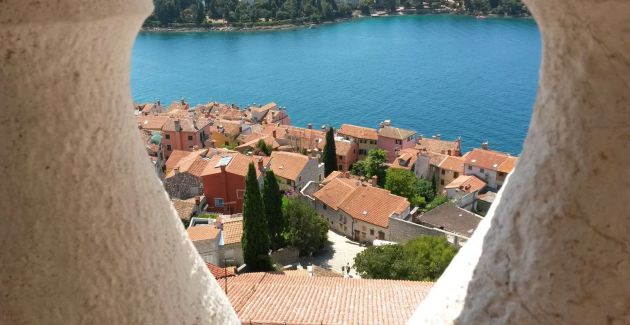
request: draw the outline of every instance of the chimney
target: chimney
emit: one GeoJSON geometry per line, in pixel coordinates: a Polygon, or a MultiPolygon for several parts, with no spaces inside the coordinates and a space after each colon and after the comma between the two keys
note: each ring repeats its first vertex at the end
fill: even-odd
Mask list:
{"type": "Polygon", "coordinates": [[[489,150],[489,143],[487,140],[485,141],[481,144],[481,148],[484,150],[489,150]]]}
{"type": "Polygon", "coordinates": [[[175,126],[175,130],[176,132],[180,132],[181,130],[181,126],[180,121],[179,119],[175,119],[174,122],[175,126]]]}
{"type": "Polygon", "coordinates": [[[225,164],[221,164],[220,167],[221,173],[225,173],[226,169],[226,165],[225,164]]]}
{"type": "Polygon", "coordinates": [[[200,200],[201,200],[200,196],[195,196],[195,205],[198,206],[200,205],[200,200]]]}
{"type": "Polygon", "coordinates": [[[263,159],[261,156],[259,159],[258,157],[257,166],[258,164],[258,168],[261,172],[263,169],[263,159]]]}
{"type": "Polygon", "coordinates": [[[377,186],[378,177],[375,174],[373,177],[372,175],[371,181],[371,185],[375,187],[377,186]]]}
{"type": "Polygon", "coordinates": [[[181,167],[177,166],[174,168],[174,173],[177,174],[179,174],[180,168],[181,167]]]}
{"type": "Polygon", "coordinates": [[[308,129],[312,129],[312,123],[308,123],[308,127],[307,125],[308,129]]]}

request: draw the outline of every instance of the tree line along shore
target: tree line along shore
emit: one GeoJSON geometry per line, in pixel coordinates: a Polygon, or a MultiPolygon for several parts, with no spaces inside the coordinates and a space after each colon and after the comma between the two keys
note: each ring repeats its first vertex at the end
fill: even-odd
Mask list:
{"type": "Polygon", "coordinates": [[[220,31],[286,29],[348,20],[362,17],[413,14],[449,14],[472,15],[484,18],[488,15],[519,17],[529,17],[530,13],[521,0],[358,0],[352,1],[320,0],[252,0],[246,1],[226,0],[154,0],[154,11],[143,24],[143,31],[201,31],[216,30],[220,31]]]}

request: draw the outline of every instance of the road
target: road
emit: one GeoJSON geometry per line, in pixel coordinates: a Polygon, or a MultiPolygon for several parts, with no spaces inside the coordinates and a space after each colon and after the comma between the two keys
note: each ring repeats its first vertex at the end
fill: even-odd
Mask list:
{"type": "MultiPolygon", "coordinates": [[[[328,233],[328,238],[329,242],[324,251],[311,258],[304,258],[301,263],[306,266],[310,262],[317,266],[334,270],[335,272],[342,273],[342,266],[347,266],[348,264],[352,267],[354,258],[357,254],[365,249],[365,247],[361,247],[357,242],[352,241],[341,235],[329,230],[328,233]]],[[[353,268],[349,274],[353,277],[359,277],[353,268]]]]}

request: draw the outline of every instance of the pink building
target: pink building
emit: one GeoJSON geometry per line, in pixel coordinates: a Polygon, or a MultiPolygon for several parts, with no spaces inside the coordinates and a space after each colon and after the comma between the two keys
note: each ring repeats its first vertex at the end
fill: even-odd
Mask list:
{"type": "Polygon", "coordinates": [[[417,132],[394,127],[392,128],[390,120],[383,122],[378,130],[378,138],[377,142],[378,148],[382,149],[388,152],[388,162],[392,164],[398,155],[400,150],[404,149],[413,148],[415,147],[415,141],[414,137],[417,132]]]}
{"type": "Polygon", "coordinates": [[[210,120],[202,118],[197,119],[187,118],[171,118],[162,126],[162,135],[163,133],[162,145],[164,160],[167,160],[171,153],[175,150],[191,151],[195,148],[205,148],[205,140],[209,139],[211,134],[210,129],[211,125],[210,120]]]}

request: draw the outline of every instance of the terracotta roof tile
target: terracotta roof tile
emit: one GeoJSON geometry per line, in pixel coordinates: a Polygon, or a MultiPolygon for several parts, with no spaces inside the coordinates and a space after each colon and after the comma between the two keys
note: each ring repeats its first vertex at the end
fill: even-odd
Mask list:
{"type": "Polygon", "coordinates": [[[395,168],[409,170],[413,167],[417,160],[418,153],[421,151],[413,148],[401,149],[398,156],[393,163],[389,164],[390,167],[395,168]]]}
{"type": "Polygon", "coordinates": [[[321,188],[313,194],[313,196],[324,203],[328,206],[337,211],[339,207],[348,196],[350,196],[355,189],[357,185],[353,185],[352,182],[357,182],[357,180],[346,179],[338,178],[334,178],[325,183],[327,184],[321,188]]]}
{"type": "Polygon", "coordinates": [[[349,124],[343,124],[336,132],[341,135],[349,136],[360,139],[377,140],[378,136],[376,129],[358,126],[353,125],[349,124]]]}
{"type": "Polygon", "coordinates": [[[206,119],[178,118],[169,118],[164,124],[161,131],[176,132],[176,124],[179,120],[180,130],[184,132],[197,132],[203,128],[210,124],[210,120],[206,119]]]}
{"type": "Polygon", "coordinates": [[[194,198],[186,200],[181,200],[173,198],[171,198],[171,201],[174,207],[177,212],[180,219],[189,220],[196,206],[194,198]]]}
{"type": "Polygon", "coordinates": [[[438,166],[438,167],[442,169],[449,170],[460,173],[464,173],[464,158],[460,157],[451,156],[447,156],[442,160],[438,166]]]}
{"type": "Polygon", "coordinates": [[[136,119],[137,123],[142,129],[149,130],[161,130],[165,123],[169,120],[169,116],[151,115],[146,116],[137,116],[136,119]]]}
{"type": "Polygon", "coordinates": [[[167,168],[167,169],[171,169],[177,166],[177,165],[181,159],[190,155],[191,153],[190,151],[176,150],[174,150],[170,155],[165,164],[167,168]]]}
{"type": "Polygon", "coordinates": [[[473,149],[464,156],[466,165],[471,165],[490,170],[499,170],[500,166],[504,163],[506,164],[503,170],[507,170],[511,171],[516,161],[516,158],[504,153],[499,152],[490,150],[478,149],[473,149]],[[509,158],[509,161],[506,163],[506,162],[509,158]]]}
{"type": "Polygon", "coordinates": [[[471,193],[478,191],[482,189],[486,186],[485,182],[473,175],[461,175],[455,179],[450,183],[445,186],[446,189],[453,188],[458,188],[463,191],[471,193]]]}
{"type": "Polygon", "coordinates": [[[274,151],[271,155],[271,160],[270,167],[273,171],[275,175],[289,180],[296,181],[298,177],[307,165],[309,161],[309,157],[301,154],[297,153],[274,151]]]}
{"type": "Polygon", "coordinates": [[[509,156],[504,162],[500,164],[497,170],[497,171],[505,173],[511,173],[515,166],[517,161],[517,157],[515,157],[509,156]]]}
{"type": "Polygon", "coordinates": [[[389,221],[389,217],[394,213],[401,214],[411,206],[406,198],[400,197],[392,194],[386,190],[370,186],[360,186],[340,205],[340,209],[356,219],[388,229],[389,221]]]}
{"type": "Polygon", "coordinates": [[[351,154],[351,152],[350,152],[353,148],[353,143],[349,141],[337,141],[336,139],[335,143],[336,155],[345,157],[351,154]]]}
{"type": "Polygon", "coordinates": [[[220,267],[211,263],[206,263],[207,266],[210,271],[217,280],[220,279],[227,277],[235,276],[236,274],[236,268],[232,266],[233,267],[220,267]]]}
{"type": "Polygon", "coordinates": [[[451,155],[459,156],[461,149],[460,142],[456,140],[457,141],[450,141],[438,139],[419,137],[417,141],[416,148],[420,150],[425,150],[429,152],[439,153],[444,154],[448,154],[450,149],[451,155]]]}
{"type": "Polygon", "coordinates": [[[395,127],[387,126],[378,129],[378,135],[384,137],[393,139],[404,140],[416,134],[416,131],[408,130],[395,127]]]}
{"type": "MultiPolygon", "coordinates": [[[[227,157],[232,157],[225,168],[227,172],[245,177],[247,174],[250,162],[257,166],[258,159],[263,159],[263,168],[269,165],[270,157],[253,156],[249,156],[235,152],[229,152],[215,155],[209,160],[207,165],[201,173],[201,176],[216,174],[221,172],[221,168],[217,165],[221,159],[227,157]]],[[[257,176],[260,176],[261,172],[260,168],[256,168],[257,176]]]]}
{"type": "Polygon", "coordinates": [[[166,163],[167,168],[171,169],[166,176],[167,178],[175,176],[175,169],[178,168],[179,173],[188,173],[198,177],[201,177],[203,171],[206,167],[210,160],[204,157],[208,151],[208,149],[202,149],[194,151],[186,151],[174,150],[166,163]]]}
{"type": "Polygon", "coordinates": [[[219,230],[213,226],[209,225],[203,225],[199,226],[191,227],[187,228],[187,232],[189,236],[192,241],[211,240],[217,239],[219,235],[219,230]]]}
{"type": "MultiPolygon", "coordinates": [[[[227,278],[228,297],[243,324],[316,324],[403,324],[407,321],[419,304],[427,295],[433,284],[429,282],[363,279],[352,279],[336,277],[299,277],[268,273],[250,273],[227,278]]],[[[219,284],[225,289],[225,280],[219,284]]]]}
{"type": "Polygon", "coordinates": [[[389,191],[368,185],[355,179],[343,178],[338,177],[331,180],[316,192],[312,195],[330,207],[335,210],[342,210],[353,218],[382,227],[387,228],[389,224],[389,217],[394,213],[401,214],[411,206],[405,198],[391,194],[389,191]]]}
{"type": "Polygon", "coordinates": [[[224,245],[234,244],[239,242],[240,244],[243,231],[243,217],[234,217],[227,219],[222,219],[221,221],[223,229],[223,241],[224,245]]]}

